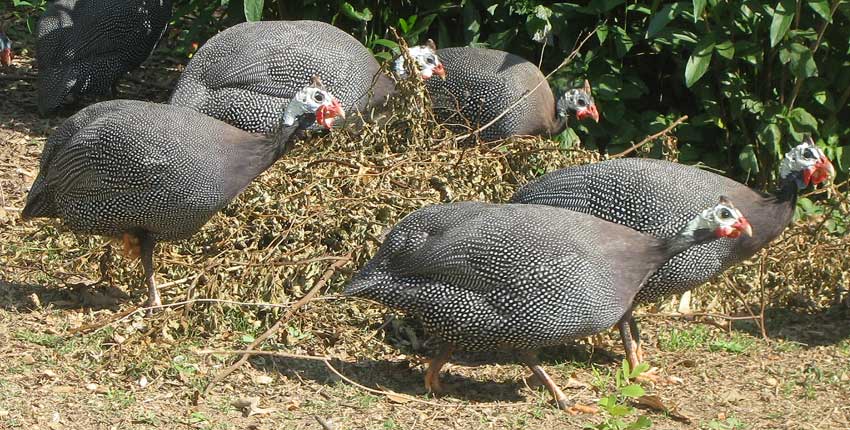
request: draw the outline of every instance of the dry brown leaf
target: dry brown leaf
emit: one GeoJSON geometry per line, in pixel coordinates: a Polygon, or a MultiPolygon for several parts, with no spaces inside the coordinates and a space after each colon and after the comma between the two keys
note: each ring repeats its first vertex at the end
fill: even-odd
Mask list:
{"type": "Polygon", "coordinates": [[[586,405],[577,403],[568,408],[566,411],[572,415],[585,414],[598,414],[599,410],[596,406],[592,405],[586,405]]]}
{"type": "Polygon", "coordinates": [[[653,395],[644,395],[635,400],[638,405],[646,407],[650,409],[668,414],[672,418],[678,421],[688,424],[692,423],[692,419],[678,412],[677,406],[669,407],[665,405],[659,396],[653,395]]]}

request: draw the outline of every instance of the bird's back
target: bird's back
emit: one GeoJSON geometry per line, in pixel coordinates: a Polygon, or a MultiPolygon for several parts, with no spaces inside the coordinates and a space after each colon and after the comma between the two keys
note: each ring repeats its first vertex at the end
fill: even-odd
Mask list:
{"type": "Polygon", "coordinates": [[[339,99],[345,110],[364,109],[370,98],[369,92],[375,80],[385,78],[371,52],[351,36],[326,22],[306,21],[268,21],[244,23],[231,27],[215,36],[205,43],[193,57],[177,84],[170,103],[191,108],[251,132],[271,133],[279,127],[281,114],[292,97],[310,82],[313,75],[319,76],[327,89],[339,99]]]}
{"type": "Polygon", "coordinates": [[[542,82],[536,90],[481,135],[486,140],[500,139],[513,135],[530,135],[547,133],[553,125],[555,114],[555,103],[553,94],[541,71],[532,63],[518,56],[502,51],[482,48],[459,47],[440,49],[437,53],[446,70],[446,80],[433,79],[427,80],[435,111],[441,119],[451,124],[467,124],[472,127],[479,127],[489,122],[542,82]]]}
{"type": "Polygon", "coordinates": [[[685,165],[659,160],[639,158],[624,158],[557,170],[538,178],[519,189],[511,199],[512,203],[544,204],[586,213],[612,222],[630,227],[658,238],[670,238],[697,213],[714,204],[721,195],[729,196],[752,223],[755,233],[753,238],[742,237],[737,239],[724,238],[695,246],[674,257],[649,279],[637,297],[638,302],[654,301],[668,294],[679,294],[705,282],[737,262],[753,254],[741,251],[742,246],[757,242],[761,244],[772,239],[767,232],[776,229],[756,223],[758,218],[752,216],[766,200],[762,195],[735,181],[717,174],[685,165]]]}
{"type": "Polygon", "coordinates": [[[601,331],[616,322],[628,308],[641,282],[654,265],[661,265],[659,241],[619,225],[614,225],[591,216],[551,207],[531,205],[497,205],[467,202],[427,207],[409,215],[393,228],[375,257],[365,266],[346,289],[346,293],[373,299],[421,318],[430,330],[449,342],[470,350],[492,349],[501,347],[534,348],[601,331]]]}
{"type": "Polygon", "coordinates": [[[254,177],[242,179],[243,185],[234,183],[244,172],[231,171],[231,167],[252,154],[238,148],[258,141],[258,137],[188,109],[140,101],[116,100],[92,105],[67,120],[48,141],[42,156],[41,169],[28,197],[24,217],[59,216],[73,231],[111,236],[136,229],[146,230],[159,239],[168,240],[188,237],[231,200],[254,177]]]}
{"type": "Polygon", "coordinates": [[[135,0],[120,2],[105,0],[57,0],[50,3],[38,23],[36,56],[39,69],[39,109],[45,113],[58,107],[69,94],[107,94],[114,83],[122,74],[139,66],[150,54],[163,34],[171,17],[171,0],[135,0]]]}

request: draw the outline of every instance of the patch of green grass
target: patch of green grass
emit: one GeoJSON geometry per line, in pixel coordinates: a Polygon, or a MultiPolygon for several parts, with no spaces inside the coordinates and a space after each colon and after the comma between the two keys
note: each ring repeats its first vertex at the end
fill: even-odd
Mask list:
{"type": "Polygon", "coordinates": [[[672,351],[691,350],[699,348],[708,343],[711,338],[711,335],[707,327],[699,325],[694,325],[693,327],[683,330],[675,328],[668,332],[659,335],[659,348],[666,351],[672,351]]]}
{"type": "Polygon", "coordinates": [[[128,407],[137,402],[133,393],[129,391],[118,389],[110,389],[106,394],[106,399],[112,403],[117,409],[123,409],[128,407]]]}
{"type": "Polygon", "coordinates": [[[709,346],[709,350],[713,352],[718,351],[722,351],[739,354],[745,352],[751,348],[753,344],[753,339],[735,334],[729,340],[720,339],[714,340],[709,346]]]}
{"type": "Polygon", "coordinates": [[[370,407],[376,403],[380,400],[378,397],[368,394],[364,394],[357,396],[355,400],[360,407],[365,409],[370,407]]]}
{"type": "Polygon", "coordinates": [[[778,352],[794,352],[802,350],[803,344],[793,341],[783,340],[785,341],[778,341],[774,346],[774,350],[778,352]]]}
{"type": "Polygon", "coordinates": [[[61,336],[35,332],[28,330],[19,330],[14,333],[14,337],[19,340],[50,348],[55,348],[61,344],[63,340],[61,336]]]}
{"type": "Polygon", "coordinates": [[[837,344],[837,350],[844,355],[850,356],[850,339],[846,339],[844,340],[843,340],[837,344]]]}
{"type": "Polygon", "coordinates": [[[606,391],[608,387],[612,380],[612,375],[610,370],[604,367],[601,368],[597,366],[593,365],[590,370],[593,376],[591,383],[599,392],[606,391]]]}
{"type": "Polygon", "coordinates": [[[399,427],[398,426],[397,423],[391,418],[389,418],[383,422],[382,428],[386,430],[393,430],[399,427]]]}
{"type": "Polygon", "coordinates": [[[135,416],[133,419],[133,424],[145,424],[156,427],[159,427],[160,423],[159,419],[155,413],[151,411],[143,411],[135,416]]]}
{"type": "Polygon", "coordinates": [[[713,419],[701,428],[712,430],[742,430],[747,428],[746,424],[734,417],[728,417],[727,419],[720,421],[713,419]]]}

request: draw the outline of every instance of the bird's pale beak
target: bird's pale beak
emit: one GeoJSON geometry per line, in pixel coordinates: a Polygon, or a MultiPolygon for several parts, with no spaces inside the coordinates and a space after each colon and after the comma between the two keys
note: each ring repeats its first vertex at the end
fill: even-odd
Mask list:
{"type": "Polygon", "coordinates": [[[336,118],[339,117],[345,120],[345,112],[339,100],[334,98],[329,105],[324,105],[319,108],[316,113],[316,122],[328,129],[332,128],[336,118]]]}
{"type": "Polygon", "coordinates": [[[803,171],[803,181],[807,186],[810,184],[817,185],[835,176],[835,171],[834,167],[830,161],[826,156],[823,156],[814,166],[803,171]]]}

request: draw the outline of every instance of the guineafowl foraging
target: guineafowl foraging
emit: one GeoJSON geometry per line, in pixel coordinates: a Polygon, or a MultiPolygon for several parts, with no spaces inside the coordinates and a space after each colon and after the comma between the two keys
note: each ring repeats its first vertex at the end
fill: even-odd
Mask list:
{"type": "Polygon", "coordinates": [[[152,307],[162,305],[154,282],[153,255],[155,242],[188,239],[234,198],[257,176],[270,166],[287,151],[293,134],[315,122],[330,128],[336,115],[345,116],[338,102],[315,78],[313,83],[296,94],[283,113],[282,126],[277,136],[267,137],[249,133],[187,108],[139,101],[120,100],[97,103],[84,109],[64,122],[48,140],[41,158],[40,171],[32,187],[22,214],[23,218],[59,217],[74,232],[122,238],[131,255],[140,253],[149,291],[148,305],[152,307]]]}
{"type": "Polygon", "coordinates": [[[466,202],[431,206],[416,211],[406,217],[392,229],[377,253],[345,288],[345,294],[372,299],[421,319],[427,331],[439,337],[446,346],[426,372],[425,385],[430,391],[439,391],[439,371],[453,349],[484,351],[506,348],[520,351],[524,361],[547,387],[560,408],[567,408],[567,398],[536,362],[532,350],[600,332],[609,328],[629,312],[635,295],[645,279],[672,256],[696,244],[752,232],[746,220],[725,198],[701,212],[669,239],[659,239],[589,215],[548,206],[466,202]]]}
{"type": "MultiPolygon", "coordinates": [[[[380,72],[380,67],[370,51],[349,34],[327,23],[305,20],[301,21],[268,21],[244,23],[228,28],[210,39],[196,53],[181,76],[171,97],[170,103],[191,108],[250,132],[269,133],[278,125],[277,114],[292,96],[314,74],[320,75],[329,91],[336,95],[347,112],[365,112],[382,105],[395,89],[394,80],[380,72]]],[[[410,49],[424,78],[443,73],[432,49],[427,47],[417,47],[410,49]]]]}
{"type": "MultiPolygon", "coordinates": [[[[567,168],[548,173],[520,188],[510,202],[550,205],[585,213],[632,228],[661,239],[672,237],[688,220],[693,212],[715,200],[721,195],[728,195],[746,215],[758,233],[756,237],[731,238],[698,245],[674,257],[649,278],[636,297],[636,303],[650,303],[670,295],[683,293],[710,280],[733,265],[750,257],[777,237],[792,221],[798,193],[810,185],[817,185],[835,174],[832,164],[809,137],[789,151],[781,162],[778,189],[773,195],[766,195],[725,177],[689,166],[655,159],[633,158],[617,159],[567,168]]],[[[630,318],[619,326],[630,363],[634,366],[643,359],[636,322],[630,318]]]]}
{"type": "Polygon", "coordinates": [[[497,50],[471,47],[442,48],[436,52],[446,71],[446,80],[430,80],[426,82],[432,101],[434,112],[439,119],[456,129],[465,131],[486,125],[536,87],[537,89],[489,127],[480,132],[480,138],[485,141],[499,140],[516,135],[556,135],[566,128],[568,115],[573,115],[580,120],[587,118],[599,121],[599,113],[592,97],[589,83],[585,81],[584,88],[570,89],[556,100],[543,74],[534,64],[516,55],[497,50]]]}
{"type": "Polygon", "coordinates": [[[38,108],[43,116],[64,104],[67,98],[90,94],[94,95],[113,94],[116,81],[127,72],[136,68],[150,55],[164,33],[171,18],[172,0],[132,0],[122,1],[100,0],[56,0],[49,3],[37,26],[37,41],[36,56],[39,74],[38,87],[38,108]]]}
{"type": "Polygon", "coordinates": [[[10,66],[12,61],[14,57],[12,50],[12,43],[10,39],[2,32],[0,32],[0,65],[6,66],[10,66]]]}

